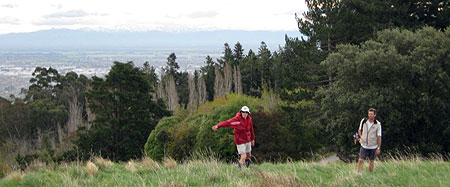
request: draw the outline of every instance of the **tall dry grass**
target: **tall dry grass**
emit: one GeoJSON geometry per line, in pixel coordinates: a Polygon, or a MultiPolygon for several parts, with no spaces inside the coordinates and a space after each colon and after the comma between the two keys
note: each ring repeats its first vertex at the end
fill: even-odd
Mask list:
{"type": "Polygon", "coordinates": [[[175,166],[176,168],[178,164],[177,163],[175,160],[169,157],[167,157],[163,159],[163,165],[168,168],[171,169],[175,168],[175,166]]]}
{"type": "Polygon", "coordinates": [[[145,157],[138,163],[145,169],[155,170],[160,169],[160,164],[152,159],[148,157],[145,157]]]}
{"type": "Polygon", "coordinates": [[[295,187],[304,186],[304,185],[297,177],[274,173],[270,172],[266,172],[258,171],[258,174],[260,178],[257,183],[256,186],[273,187],[295,187]]]}
{"type": "Polygon", "coordinates": [[[125,169],[133,173],[136,173],[138,171],[136,162],[133,160],[129,160],[131,161],[128,161],[125,167],[125,169]]]}
{"type": "Polygon", "coordinates": [[[101,157],[96,156],[96,157],[93,158],[94,163],[100,168],[98,169],[106,169],[106,170],[111,168],[113,166],[113,162],[109,160],[105,159],[101,157]]]}
{"type": "Polygon", "coordinates": [[[25,173],[27,173],[35,171],[39,169],[48,169],[52,168],[50,167],[45,163],[42,162],[38,160],[35,160],[33,161],[29,164],[25,170],[25,173]]]}
{"type": "MultiPolygon", "coordinates": [[[[11,173],[0,181],[0,186],[18,186],[32,184],[38,186],[276,186],[372,186],[450,186],[448,174],[450,170],[450,165],[442,156],[436,155],[434,160],[430,161],[418,156],[414,157],[410,156],[395,160],[387,161],[376,161],[373,174],[368,172],[368,162],[365,162],[362,174],[356,172],[357,163],[332,162],[325,165],[317,162],[294,162],[290,161],[281,163],[263,163],[255,164],[249,168],[238,169],[235,163],[227,163],[219,161],[213,156],[204,155],[196,160],[189,160],[179,163],[170,158],[166,158],[161,162],[156,162],[148,157],[123,163],[116,163],[100,158],[93,158],[91,162],[84,162],[63,163],[55,170],[44,170],[38,169],[24,173],[19,172],[11,173]],[[107,171],[98,168],[109,168],[107,171]]],[[[38,166],[43,163],[36,163],[34,167],[38,166]]]]}
{"type": "Polygon", "coordinates": [[[86,164],[86,170],[89,176],[91,176],[91,177],[97,174],[98,170],[97,166],[92,162],[90,161],[89,160],[86,164]]]}
{"type": "Polygon", "coordinates": [[[164,181],[160,183],[160,186],[163,187],[186,187],[187,185],[181,182],[175,181],[164,181]]]}
{"type": "Polygon", "coordinates": [[[20,171],[14,171],[10,172],[8,175],[7,173],[6,179],[7,179],[17,182],[21,182],[22,180],[23,173],[20,171]]]}

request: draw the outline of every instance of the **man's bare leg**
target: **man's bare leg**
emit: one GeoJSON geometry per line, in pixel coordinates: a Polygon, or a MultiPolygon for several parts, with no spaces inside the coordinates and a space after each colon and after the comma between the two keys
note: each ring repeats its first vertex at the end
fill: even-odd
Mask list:
{"type": "Polygon", "coordinates": [[[374,160],[370,160],[369,167],[369,172],[373,172],[374,164],[374,160]]]}
{"type": "Polygon", "coordinates": [[[364,160],[360,158],[359,157],[358,164],[358,170],[357,168],[358,173],[362,173],[361,172],[364,162],[364,160]]]}

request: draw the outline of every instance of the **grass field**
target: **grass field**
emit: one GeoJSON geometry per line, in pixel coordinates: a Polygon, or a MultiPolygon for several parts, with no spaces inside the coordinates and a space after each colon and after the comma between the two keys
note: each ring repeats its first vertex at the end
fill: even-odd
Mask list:
{"type": "Polygon", "coordinates": [[[89,162],[70,163],[52,166],[36,162],[31,165],[23,172],[10,172],[7,176],[0,180],[0,186],[450,186],[450,162],[445,162],[439,159],[431,161],[426,161],[418,158],[414,159],[400,159],[375,163],[374,173],[367,172],[368,162],[366,162],[362,173],[356,173],[357,163],[346,164],[340,161],[326,164],[317,162],[298,162],[253,164],[250,168],[240,169],[234,164],[229,164],[212,159],[199,159],[185,162],[180,164],[170,159],[166,159],[162,162],[156,162],[150,159],[146,159],[124,163],[115,163],[100,158],[96,158],[89,162]]]}

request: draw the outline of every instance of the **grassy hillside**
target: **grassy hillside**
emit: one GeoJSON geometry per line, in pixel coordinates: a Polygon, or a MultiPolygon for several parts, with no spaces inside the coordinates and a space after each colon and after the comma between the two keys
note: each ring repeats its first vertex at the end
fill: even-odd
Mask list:
{"type": "Polygon", "coordinates": [[[395,160],[383,162],[377,162],[373,173],[367,172],[367,162],[361,174],[356,173],[356,163],[350,164],[339,162],[326,164],[317,162],[302,162],[271,164],[273,163],[254,164],[250,168],[238,169],[235,164],[228,164],[212,159],[198,159],[179,164],[170,159],[166,159],[162,162],[156,162],[150,159],[146,159],[139,161],[131,161],[127,163],[114,163],[98,158],[92,162],[84,163],[73,163],[56,166],[51,166],[34,163],[24,173],[12,172],[0,181],[0,186],[362,186],[450,186],[450,163],[441,160],[425,161],[419,159],[409,160],[395,160]]]}

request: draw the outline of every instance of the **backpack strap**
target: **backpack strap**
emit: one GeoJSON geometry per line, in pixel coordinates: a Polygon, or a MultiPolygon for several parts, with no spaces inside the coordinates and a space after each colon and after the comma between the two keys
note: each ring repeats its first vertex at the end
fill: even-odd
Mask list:
{"type": "MultiPolygon", "coordinates": [[[[367,121],[368,119],[367,118],[363,118],[362,125],[361,126],[361,130],[363,130],[364,125],[367,121]]],[[[377,120],[375,118],[374,123],[375,124],[377,124],[377,120]]]]}
{"type": "Polygon", "coordinates": [[[368,118],[363,118],[363,121],[361,123],[361,130],[362,132],[365,122],[366,124],[367,119],[368,118]]]}

